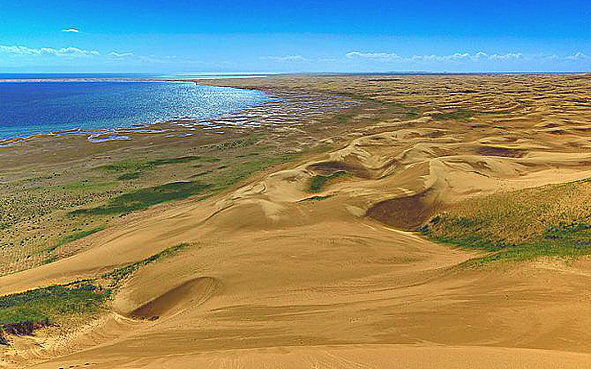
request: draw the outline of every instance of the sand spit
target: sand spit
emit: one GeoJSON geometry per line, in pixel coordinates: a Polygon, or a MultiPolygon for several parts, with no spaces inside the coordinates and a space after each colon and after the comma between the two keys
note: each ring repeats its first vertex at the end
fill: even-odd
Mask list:
{"type": "Polygon", "coordinates": [[[129,263],[140,261],[182,241],[197,244],[172,258],[143,267],[121,286],[112,303],[113,311],[92,325],[68,335],[39,332],[34,350],[25,338],[16,338],[13,348],[0,348],[5,367],[176,368],[276,368],[581,368],[591,366],[591,264],[587,258],[576,261],[545,260],[466,267],[461,263],[483,253],[433,243],[410,232],[434,214],[456,202],[476,196],[591,177],[591,132],[584,130],[591,118],[589,78],[577,76],[541,76],[537,77],[471,76],[467,77],[403,77],[374,79],[370,77],[278,78],[206,81],[214,84],[266,89],[312,90],[321,93],[355,93],[383,103],[404,104],[420,110],[375,121],[365,119],[373,107],[358,111],[341,133],[321,138],[332,142],[332,149],[258,176],[248,182],[203,201],[187,200],[147,210],[139,216],[99,232],[89,242],[90,246],[67,258],[0,278],[0,295],[35,287],[92,277],[129,263]],[[317,176],[329,177],[337,173],[345,174],[310,193],[310,181],[317,176]],[[440,119],[450,108],[484,112],[453,119],[440,119]]]}

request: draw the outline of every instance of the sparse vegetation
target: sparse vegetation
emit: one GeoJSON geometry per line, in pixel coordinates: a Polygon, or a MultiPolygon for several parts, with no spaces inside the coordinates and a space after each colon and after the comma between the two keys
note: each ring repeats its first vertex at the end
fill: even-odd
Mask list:
{"type": "Polygon", "coordinates": [[[446,113],[442,113],[434,114],[433,118],[437,120],[449,120],[466,121],[477,114],[506,114],[510,113],[510,110],[473,110],[461,109],[454,112],[446,113]]]}
{"type": "Polygon", "coordinates": [[[58,255],[53,255],[48,257],[43,260],[42,264],[48,264],[57,261],[59,259],[58,255]]]}
{"type": "Polygon", "coordinates": [[[112,271],[103,275],[102,278],[105,279],[110,280],[110,286],[113,287],[118,285],[122,281],[139,269],[141,267],[162,259],[172,256],[191,245],[186,243],[182,243],[166,249],[146,259],[112,271]]]}
{"type": "Polygon", "coordinates": [[[129,172],[128,174],[136,173],[138,178],[142,170],[149,170],[159,166],[173,164],[185,163],[197,161],[206,162],[215,162],[221,160],[218,158],[203,156],[181,156],[183,157],[164,158],[142,161],[137,161],[129,160],[111,164],[103,165],[93,168],[95,169],[110,172],[129,172]]]}
{"type": "Polygon", "coordinates": [[[46,251],[52,251],[54,250],[62,245],[78,240],[100,231],[104,229],[104,227],[99,227],[88,230],[82,231],[81,231],[70,234],[59,239],[57,243],[47,248],[46,251]]]}
{"type": "Polygon", "coordinates": [[[345,179],[350,175],[344,171],[338,171],[327,176],[321,175],[317,175],[311,178],[308,185],[308,191],[313,192],[320,192],[323,188],[327,186],[331,183],[333,183],[337,180],[341,180],[345,179]]]}
{"type": "Polygon", "coordinates": [[[333,194],[329,194],[331,195],[319,196],[320,195],[313,196],[300,200],[300,202],[311,201],[318,201],[330,198],[331,197],[336,196],[333,194]]]}
{"type": "Polygon", "coordinates": [[[95,215],[122,214],[145,209],[153,205],[167,201],[183,199],[203,192],[212,186],[208,184],[204,184],[194,181],[187,182],[174,182],[159,186],[151,187],[138,190],[118,196],[110,200],[108,204],[90,209],[80,209],[70,212],[71,215],[95,215]]]}
{"type": "Polygon", "coordinates": [[[503,193],[465,201],[447,212],[434,217],[420,230],[427,236],[437,241],[490,251],[492,255],[469,261],[473,264],[496,260],[520,260],[531,259],[541,256],[576,256],[591,255],[591,180],[573,182],[503,193]]]}
{"type": "Polygon", "coordinates": [[[254,145],[258,142],[261,137],[261,134],[251,134],[246,137],[232,140],[224,141],[220,143],[216,144],[210,146],[211,149],[222,151],[245,147],[249,147],[254,145]]]}
{"type": "Polygon", "coordinates": [[[192,244],[182,243],[166,249],[146,259],[112,271],[101,276],[101,280],[83,280],[64,285],[55,285],[0,297],[0,345],[9,343],[3,333],[18,335],[30,335],[36,329],[56,323],[67,316],[76,315],[90,315],[98,312],[121,282],[143,266],[177,254],[192,244]],[[102,287],[105,281],[109,287],[102,287]]]}
{"type": "Polygon", "coordinates": [[[453,112],[447,113],[441,113],[435,114],[434,113],[433,118],[437,120],[452,120],[465,121],[475,115],[475,112],[470,110],[462,110],[464,109],[453,112]]]}
{"type": "Polygon", "coordinates": [[[4,332],[17,335],[31,334],[33,330],[54,323],[64,315],[79,314],[77,315],[95,313],[109,296],[110,292],[94,284],[90,281],[80,281],[65,285],[56,285],[4,296],[0,296],[0,332],[4,332]]]}
{"type": "Polygon", "coordinates": [[[125,173],[117,177],[118,180],[132,180],[140,178],[141,172],[135,171],[137,172],[131,172],[125,173]]]}

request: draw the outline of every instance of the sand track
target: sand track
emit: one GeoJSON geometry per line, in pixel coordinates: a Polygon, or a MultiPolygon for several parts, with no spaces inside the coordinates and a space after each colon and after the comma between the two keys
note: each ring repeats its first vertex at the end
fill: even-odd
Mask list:
{"type": "MultiPolygon", "coordinates": [[[[481,368],[486,369],[516,369],[529,368],[552,369],[556,368],[571,369],[578,369],[591,363],[586,355],[569,352],[482,347],[451,347],[399,345],[349,345],[343,346],[278,347],[269,349],[233,350],[221,352],[209,352],[184,356],[174,356],[156,359],[148,358],[138,358],[129,363],[122,363],[117,367],[124,368],[224,368],[283,368],[288,369],[311,368],[329,368],[362,369],[400,367],[411,369],[435,369],[445,367],[461,369],[481,368]]],[[[89,365],[80,365],[85,367],[98,368],[103,367],[101,358],[90,357],[89,365]]],[[[54,363],[37,366],[41,369],[55,368],[54,363]]]]}
{"type": "Polygon", "coordinates": [[[591,280],[589,260],[557,265],[543,261],[471,268],[459,264],[481,254],[433,243],[401,229],[413,230],[433,213],[462,198],[591,177],[591,142],[575,123],[559,123],[566,133],[555,137],[537,125],[548,124],[547,105],[502,119],[511,129],[493,129],[488,117],[444,124],[427,115],[407,122],[380,122],[354,130],[344,146],[333,152],[273,173],[226,194],[201,202],[184,201],[164,211],[156,207],[124,228],[108,230],[96,235],[94,246],[83,252],[52,264],[0,278],[0,293],[4,294],[38,286],[95,276],[105,271],[140,260],[180,242],[198,242],[178,256],[142,267],[121,289],[112,305],[126,319],[124,328],[90,330],[84,337],[92,339],[92,345],[61,348],[48,355],[36,368],[83,366],[101,368],[176,368],[180,367],[219,368],[385,368],[389,367],[422,368],[579,368],[591,365],[591,280]],[[306,190],[313,175],[327,175],[343,170],[351,175],[312,194],[306,190]],[[322,200],[310,200],[311,195],[330,196],[322,200]]]}

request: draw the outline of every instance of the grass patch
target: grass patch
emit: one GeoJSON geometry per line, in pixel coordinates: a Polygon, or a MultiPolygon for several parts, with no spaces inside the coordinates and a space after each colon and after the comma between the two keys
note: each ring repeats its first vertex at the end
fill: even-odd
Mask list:
{"type": "Polygon", "coordinates": [[[482,114],[507,114],[511,113],[511,110],[491,110],[489,111],[474,111],[475,113],[482,114]]]}
{"type": "Polygon", "coordinates": [[[92,182],[88,180],[83,180],[69,183],[59,186],[53,187],[64,190],[82,190],[86,191],[106,189],[108,187],[112,186],[116,183],[111,181],[107,182],[92,182]]]}
{"type": "Polygon", "coordinates": [[[147,162],[146,165],[148,167],[154,167],[158,166],[171,164],[186,163],[195,161],[206,162],[216,162],[221,160],[218,158],[203,156],[182,156],[184,157],[158,159],[147,162]]]}
{"type": "Polygon", "coordinates": [[[31,334],[34,329],[51,324],[65,314],[87,314],[96,312],[109,296],[110,292],[88,281],[81,281],[65,285],[56,285],[48,287],[35,289],[20,293],[0,297],[0,330],[13,334],[31,334]]]}
{"type": "Polygon", "coordinates": [[[118,180],[132,180],[140,178],[141,172],[137,171],[135,172],[133,172],[125,173],[117,177],[118,180]]]}
{"type": "Polygon", "coordinates": [[[588,179],[564,184],[553,185],[502,193],[465,201],[446,212],[433,217],[420,231],[431,239],[464,247],[480,249],[494,253],[488,256],[471,260],[468,264],[477,264],[497,260],[523,260],[534,259],[540,256],[575,257],[591,254],[591,183],[588,179]]]}
{"type": "Polygon", "coordinates": [[[56,261],[60,258],[56,255],[53,255],[47,258],[42,261],[42,264],[48,264],[56,261]]]}
{"type": "Polygon", "coordinates": [[[205,171],[192,175],[191,178],[194,178],[206,175],[215,172],[212,170],[209,170],[205,171]]]}
{"type": "Polygon", "coordinates": [[[435,114],[434,113],[433,118],[437,120],[452,120],[465,121],[469,118],[470,118],[476,114],[476,112],[469,110],[464,110],[462,109],[457,111],[449,113],[443,113],[435,114]]]}
{"type": "MultiPolygon", "coordinates": [[[[134,211],[143,210],[153,205],[168,201],[179,200],[208,191],[208,195],[212,195],[229,187],[247,178],[255,172],[266,169],[274,165],[291,161],[303,154],[297,153],[268,157],[254,157],[254,160],[234,165],[230,167],[221,166],[216,169],[231,168],[228,172],[210,179],[210,183],[206,184],[196,181],[174,182],[162,185],[137,190],[114,197],[107,204],[92,208],[75,210],[68,213],[70,215],[99,215],[126,214],[134,211]]],[[[214,172],[210,170],[193,175],[194,178],[214,172]]],[[[220,160],[215,158],[205,158],[212,162],[220,160]]],[[[170,159],[165,162],[170,164],[170,159]]]]}
{"type": "Polygon", "coordinates": [[[47,248],[46,251],[52,251],[59,247],[63,245],[83,238],[100,231],[104,229],[104,227],[98,227],[93,229],[82,231],[76,232],[63,237],[57,241],[57,243],[47,248]]]}
{"type": "Polygon", "coordinates": [[[141,189],[120,195],[110,200],[108,204],[90,209],[81,209],[75,210],[69,213],[71,215],[99,215],[122,214],[145,209],[153,205],[168,201],[183,199],[203,192],[212,186],[208,184],[204,184],[194,181],[187,182],[174,182],[163,185],[141,189]]]}
{"type": "Polygon", "coordinates": [[[141,261],[112,271],[101,276],[102,280],[108,282],[108,287],[102,287],[100,280],[85,280],[63,285],[55,285],[0,297],[0,344],[9,344],[3,333],[18,335],[31,335],[35,329],[54,324],[65,317],[90,315],[98,312],[120,284],[124,280],[140,268],[151,263],[176,255],[191,244],[182,243],[166,249],[141,261]]]}
{"type": "Polygon", "coordinates": [[[344,171],[338,171],[328,176],[318,175],[311,178],[308,185],[308,192],[319,192],[331,183],[333,183],[337,180],[341,180],[346,178],[350,175],[344,171]]]}
{"type": "Polygon", "coordinates": [[[332,194],[329,194],[331,195],[320,196],[320,195],[313,196],[300,200],[300,202],[311,201],[319,201],[327,199],[336,195],[332,194]]]}
{"type": "Polygon", "coordinates": [[[162,259],[173,256],[190,245],[186,243],[182,243],[166,249],[146,259],[112,271],[101,276],[103,279],[107,279],[111,281],[110,284],[112,287],[117,285],[136,271],[141,267],[162,259]]]}
{"type": "Polygon", "coordinates": [[[221,160],[217,158],[205,156],[181,156],[183,157],[165,158],[156,159],[145,161],[133,161],[129,160],[111,164],[103,165],[93,168],[96,170],[101,170],[109,172],[123,172],[138,173],[139,178],[139,171],[152,169],[159,166],[173,164],[185,163],[197,161],[206,162],[215,162],[221,160]]]}
{"type": "Polygon", "coordinates": [[[241,155],[237,155],[236,157],[238,158],[242,158],[256,156],[260,155],[260,152],[253,152],[249,153],[241,155]]]}
{"type": "Polygon", "coordinates": [[[466,121],[470,118],[477,114],[491,114],[489,115],[498,114],[508,114],[512,111],[508,110],[497,110],[487,111],[471,110],[461,109],[454,112],[434,114],[433,118],[437,120],[449,120],[466,121]]]}
{"type": "Polygon", "coordinates": [[[404,112],[404,116],[409,119],[416,118],[420,115],[418,109],[414,108],[409,108],[404,112]]]}
{"type": "Polygon", "coordinates": [[[273,166],[295,160],[303,154],[297,153],[295,154],[285,154],[277,156],[255,158],[254,160],[234,165],[228,173],[224,173],[224,175],[214,179],[212,189],[214,192],[218,192],[227,188],[249,177],[253,174],[259,171],[264,170],[273,166]]]}
{"type": "Polygon", "coordinates": [[[140,170],[143,165],[146,165],[141,162],[137,161],[126,160],[126,161],[103,165],[92,168],[95,170],[100,170],[110,172],[127,172],[140,170]]]}
{"type": "Polygon", "coordinates": [[[262,136],[261,134],[251,134],[246,137],[236,139],[222,142],[217,144],[209,145],[208,147],[215,150],[224,151],[237,148],[246,147],[250,147],[256,145],[262,136]]]}

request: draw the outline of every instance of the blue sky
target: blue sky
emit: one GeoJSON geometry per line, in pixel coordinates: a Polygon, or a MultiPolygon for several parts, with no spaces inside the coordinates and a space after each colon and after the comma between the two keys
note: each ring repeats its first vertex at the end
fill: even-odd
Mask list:
{"type": "Polygon", "coordinates": [[[488,72],[519,71],[591,71],[591,0],[436,1],[374,1],[323,1],[261,0],[239,1],[180,1],[128,0],[122,1],[0,0],[0,72],[144,72],[167,73],[220,72],[358,72],[381,71],[488,72]]]}

